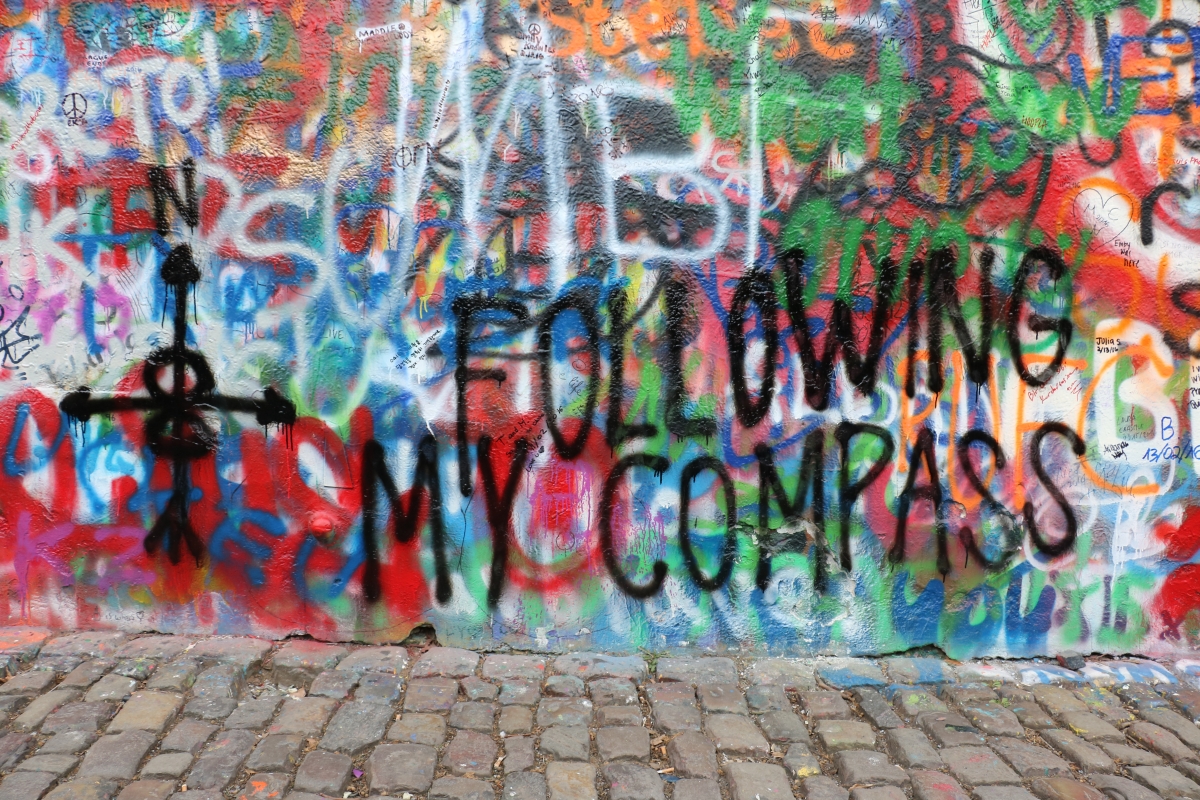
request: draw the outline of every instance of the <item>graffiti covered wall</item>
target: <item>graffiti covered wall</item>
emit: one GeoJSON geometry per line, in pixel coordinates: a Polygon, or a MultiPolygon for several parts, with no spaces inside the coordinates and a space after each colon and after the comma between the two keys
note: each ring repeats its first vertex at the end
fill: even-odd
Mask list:
{"type": "Polygon", "coordinates": [[[0,560],[5,624],[313,635],[331,639],[393,640],[430,621],[444,642],[550,649],[749,648],[782,652],[882,652],[935,643],[956,657],[1096,650],[1155,653],[1200,647],[1200,267],[1200,4],[1189,0],[827,0],[810,3],[757,0],[444,0],[146,4],[9,2],[0,12],[0,560]]]}

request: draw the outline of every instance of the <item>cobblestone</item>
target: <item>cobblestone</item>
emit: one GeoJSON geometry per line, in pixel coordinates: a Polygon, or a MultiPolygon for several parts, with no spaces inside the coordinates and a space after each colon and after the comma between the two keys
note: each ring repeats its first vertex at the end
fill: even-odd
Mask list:
{"type": "Polygon", "coordinates": [[[517,655],[489,655],[484,658],[482,673],[483,677],[493,680],[501,680],[519,679],[534,682],[539,682],[543,680],[546,670],[546,659],[539,656],[517,655]]]}
{"type": "Polygon", "coordinates": [[[835,759],[839,775],[844,785],[873,784],[904,785],[908,783],[908,777],[906,772],[888,761],[887,757],[882,754],[871,751],[844,751],[836,754],[835,759]]]}
{"type": "Polygon", "coordinates": [[[134,776],[142,759],[155,742],[155,736],[149,732],[137,730],[132,730],[121,733],[103,736],[88,750],[79,771],[80,776],[94,777],[118,780],[128,780],[134,776]]]}
{"type": "Polygon", "coordinates": [[[422,712],[435,712],[448,711],[457,700],[459,686],[457,681],[451,679],[435,678],[433,679],[415,680],[410,683],[405,694],[404,705],[405,711],[422,712]]]}
{"type": "Polygon", "coordinates": [[[436,780],[433,785],[428,796],[430,800],[494,800],[495,792],[491,785],[482,781],[463,778],[444,777],[436,780]]]}
{"type": "Polygon", "coordinates": [[[1033,793],[1043,800],[1106,800],[1106,796],[1095,788],[1069,778],[1038,778],[1031,783],[1031,789],[1033,793]]]}
{"type": "Polygon", "coordinates": [[[749,686],[746,691],[746,700],[750,709],[756,713],[775,711],[790,710],[791,705],[782,687],[772,684],[749,686]]]}
{"type": "Polygon", "coordinates": [[[759,730],[748,717],[729,714],[715,714],[707,717],[704,724],[705,730],[719,752],[737,756],[766,757],[770,751],[767,741],[759,730]]]}
{"type": "Polygon", "coordinates": [[[423,793],[428,791],[433,782],[437,760],[437,753],[432,747],[414,744],[388,744],[377,747],[367,761],[366,774],[372,792],[392,793],[411,792],[423,793]]]}
{"type": "Polygon", "coordinates": [[[632,760],[646,762],[650,757],[650,735],[646,729],[639,727],[609,727],[597,729],[596,734],[597,752],[602,761],[632,760]]]}
{"type": "Polygon", "coordinates": [[[159,734],[174,720],[183,704],[183,697],[177,694],[151,691],[135,693],[108,726],[109,732],[119,732],[127,730],[144,730],[159,734]]]}
{"type": "Polygon", "coordinates": [[[1129,772],[1133,779],[1155,792],[1166,800],[1173,800],[1177,798],[1185,798],[1189,800],[1200,800],[1200,785],[1171,768],[1164,766],[1142,766],[1129,768],[1129,772]]]}
{"type": "Polygon", "coordinates": [[[1164,762],[1161,756],[1138,748],[1119,743],[1101,742],[1099,746],[1116,764],[1124,766],[1153,766],[1162,765],[1164,762]]]}
{"type": "Polygon", "coordinates": [[[674,788],[674,797],[683,800],[721,800],[720,786],[715,780],[699,779],[684,779],[676,782],[674,788]]]}
{"type": "Polygon", "coordinates": [[[816,733],[825,749],[831,753],[846,750],[869,750],[875,748],[875,732],[867,723],[839,720],[821,720],[816,725],[816,733]]]}
{"type": "Polygon", "coordinates": [[[381,673],[364,673],[361,677],[354,693],[355,700],[390,706],[395,704],[399,700],[403,687],[403,680],[397,676],[381,673]]]}
{"type": "Polygon", "coordinates": [[[547,792],[545,776],[539,773],[527,772],[517,772],[506,777],[501,797],[505,800],[545,800],[547,792]]]}
{"type": "Polygon", "coordinates": [[[418,744],[434,747],[440,747],[446,738],[446,724],[444,718],[433,714],[417,713],[405,713],[392,726],[388,733],[389,740],[418,744]]]}
{"type": "Polygon", "coordinates": [[[295,768],[305,741],[304,736],[285,734],[271,734],[259,741],[246,763],[247,768],[257,772],[264,771],[278,771],[289,772],[295,768]]]}
{"type": "Polygon", "coordinates": [[[448,721],[451,727],[461,729],[467,729],[490,733],[494,725],[497,709],[494,704],[482,702],[459,702],[452,706],[448,721]]]}
{"type": "Polygon", "coordinates": [[[245,730],[235,730],[220,733],[208,744],[194,763],[188,781],[190,787],[198,789],[224,789],[232,781],[243,762],[250,753],[257,739],[253,733],[245,730]]]}
{"type": "Polygon", "coordinates": [[[470,676],[459,682],[468,699],[474,701],[492,701],[496,700],[499,692],[499,687],[495,684],[489,681],[473,676],[470,676]]]}
{"type": "Polygon", "coordinates": [[[528,736],[507,737],[504,742],[504,749],[505,755],[503,763],[503,767],[505,774],[534,768],[535,762],[535,754],[536,750],[533,738],[528,736]]]}
{"type": "Polygon", "coordinates": [[[452,678],[460,678],[473,675],[480,659],[477,653],[459,648],[441,647],[434,647],[425,652],[416,662],[412,671],[412,677],[417,678],[431,677],[452,678]]]}
{"type": "Polygon", "coordinates": [[[340,671],[348,671],[360,674],[375,672],[396,675],[404,674],[411,658],[406,648],[399,646],[376,646],[362,648],[352,652],[339,662],[336,669],[340,671]]]}
{"type": "Polygon", "coordinates": [[[581,726],[553,726],[543,732],[539,738],[539,749],[550,758],[566,761],[588,761],[590,754],[590,738],[588,728],[581,726]]]}
{"type": "Polygon", "coordinates": [[[641,764],[619,763],[606,765],[603,769],[604,778],[608,785],[609,800],[664,800],[663,781],[656,771],[641,764]]]}
{"type": "Polygon", "coordinates": [[[790,745],[783,760],[784,766],[794,778],[804,778],[821,774],[821,767],[820,762],[806,744],[798,743],[790,745]]]}
{"type": "Polygon", "coordinates": [[[37,741],[31,734],[20,732],[9,732],[0,739],[0,771],[7,770],[21,760],[37,741]]]}
{"type": "Polygon", "coordinates": [[[217,730],[217,726],[199,720],[189,719],[182,719],[162,741],[161,750],[169,752],[187,752],[194,755],[199,752],[210,737],[217,730]]]}
{"type": "Polygon", "coordinates": [[[364,751],[369,747],[383,739],[393,715],[390,707],[371,702],[353,701],[342,705],[331,720],[319,745],[327,750],[354,755],[364,751]]]}
{"type": "Polygon", "coordinates": [[[955,779],[940,772],[924,770],[915,770],[910,773],[913,795],[916,800],[969,800],[968,796],[962,787],[955,779]]]}
{"type": "Polygon", "coordinates": [[[464,730],[458,731],[442,755],[442,765],[455,775],[490,775],[498,752],[498,747],[491,737],[474,731],[464,730]]]}
{"type": "Polygon", "coordinates": [[[325,670],[333,669],[347,654],[346,648],[312,641],[299,640],[286,643],[275,652],[272,665],[272,679],[278,684],[285,686],[296,686],[308,688],[315,677],[325,670]]]}
{"type": "Polygon", "coordinates": [[[760,719],[760,725],[767,738],[773,742],[792,743],[799,742],[806,743],[810,742],[808,732],[803,722],[797,715],[790,711],[774,711],[763,715],[760,719]]]}
{"type": "Polygon", "coordinates": [[[337,705],[335,701],[325,698],[306,697],[298,699],[285,701],[274,724],[267,731],[271,733],[300,734],[310,736],[320,735],[337,705]]]}
{"type": "Polygon", "coordinates": [[[224,727],[230,729],[260,730],[266,726],[274,716],[283,700],[278,697],[269,697],[242,702],[225,720],[224,727]]]}
{"type": "Polygon", "coordinates": [[[586,653],[555,656],[482,654],[436,646],[415,657],[404,647],[347,647],[298,640],[277,644],[245,637],[72,636],[40,656],[0,657],[0,708],[9,726],[0,736],[0,798],[139,800],[313,800],[346,792],[482,800],[503,785],[502,800],[767,800],[903,800],[1200,800],[1200,688],[1169,682],[1166,668],[1148,661],[1103,660],[1073,672],[1044,662],[1001,666],[903,656],[881,659],[801,659],[668,656],[648,664],[642,658],[586,653]]]}
{"type": "Polygon", "coordinates": [[[98,739],[98,734],[91,731],[66,731],[50,737],[44,745],[38,750],[38,754],[47,753],[61,753],[74,754],[81,753],[92,745],[98,739]]]}
{"type": "Polygon", "coordinates": [[[56,776],[46,773],[24,772],[16,772],[5,778],[0,784],[0,800],[37,800],[45,794],[56,780],[56,776]]]}
{"type": "Polygon", "coordinates": [[[682,777],[715,779],[717,775],[716,749],[711,741],[700,733],[692,731],[683,733],[671,739],[667,746],[667,754],[675,773],[682,777]]]}
{"type": "Polygon", "coordinates": [[[838,692],[819,691],[821,692],[800,692],[800,703],[806,715],[812,719],[852,719],[853,717],[850,707],[838,692]]]}
{"type": "Polygon", "coordinates": [[[1158,795],[1135,781],[1115,775],[1093,775],[1088,778],[1094,785],[1111,797],[1123,800],[1163,800],[1158,795]]]}
{"type": "Polygon", "coordinates": [[[888,730],[886,737],[888,749],[894,759],[903,767],[921,769],[942,769],[943,760],[924,734],[918,730],[909,728],[888,730]]]}
{"type": "Polygon", "coordinates": [[[953,712],[940,713],[931,712],[920,715],[917,720],[918,725],[927,733],[936,745],[943,748],[984,744],[985,740],[978,730],[974,728],[966,718],[953,712]]]}
{"type": "Polygon", "coordinates": [[[726,775],[729,783],[730,793],[733,800],[787,800],[793,796],[787,775],[783,768],[775,764],[753,763],[732,763],[726,766],[726,775]]]}
{"type": "Polygon", "coordinates": [[[575,676],[563,675],[554,675],[546,679],[543,690],[545,695],[559,697],[583,697],[586,693],[586,685],[583,680],[575,676]]]}
{"type": "Polygon", "coordinates": [[[63,754],[50,754],[44,755],[40,754],[27,759],[17,766],[17,771],[41,772],[51,774],[57,777],[61,777],[73,769],[79,760],[76,756],[63,754]]]}
{"type": "Polygon", "coordinates": [[[595,768],[589,764],[562,762],[552,762],[547,765],[545,776],[549,800],[596,800],[597,794],[595,783],[595,768]]]}
{"type": "Polygon", "coordinates": [[[305,756],[296,774],[293,789],[328,795],[341,795],[349,781],[353,766],[350,758],[342,754],[319,750],[314,750],[305,756]]]}
{"type": "Polygon", "coordinates": [[[1046,777],[1069,777],[1072,773],[1068,763],[1044,748],[1036,746],[1023,740],[1015,739],[998,739],[992,742],[992,749],[997,753],[1023,778],[1046,777]]]}
{"type": "MultiPolygon", "coordinates": [[[[502,683],[499,698],[499,702],[504,705],[536,706],[541,696],[540,684],[525,680],[512,680],[502,683]]],[[[410,686],[409,692],[413,691],[410,686]]]]}
{"type": "Polygon", "coordinates": [[[504,734],[520,734],[533,732],[533,714],[530,708],[522,706],[506,706],[501,708],[497,723],[499,730],[504,734]]]}
{"type": "Polygon", "coordinates": [[[972,786],[995,784],[1020,784],[1021,778],[993,752],[985,747],[961,746],[943,750],[941,756],[948,769],[959,781],[972,786]]]}
{"type": "Polygon", "coordinates": [[[1111,773],[1115,771],[1116,766],[1112,759],[1103,750],[1080,739],[1070,732],[1056,729],[1042,731],[1041,735],[1048,743],[1081,768],[1085,773],[1111,773]]]}

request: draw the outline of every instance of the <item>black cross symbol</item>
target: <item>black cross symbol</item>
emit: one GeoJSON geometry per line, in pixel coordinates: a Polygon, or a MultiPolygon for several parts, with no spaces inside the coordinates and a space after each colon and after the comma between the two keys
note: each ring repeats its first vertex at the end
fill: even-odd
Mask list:
{"type": "MultiPolygon", "coordinates": [[[[59,407],[68,416],[85,423],[92,416],[132,410],[149,412],[144,425],[149,446],[154,455],[171,461],[173,481],[172,494],[162,516],[154,523],[143,544],[152,555],[166,538],[168,558],[179,564],[183,542],[199,566],[204,556],[204,544],[189,523],[190,462],[210,455],[216,450],[216,433],[201,413],[202,408],[228,412],[253,413],[259,425],[292,425],[296,416],[295,405],[269,386],[260,397],[233,397],[217,394],[214,375],[202,353],[187,346],[188,325],[186,319],[188,294],[201,277],[188,244],[174,245],[159,271],[174,300],[174,342],[151,353],[143,365],[142,378],[148,397],[94,397],[86,387],[65,396],[59,407]],[[161,376],[169,367],[173,373],[170,389],[163,388],[161,376]]],[[[181,201],[164,167],[151,167],[149,178],[154,198],[156,229],[161,236],[170,232],[167,205],[170,201],[192,229],[199,223],[199,208],[194,189],[194,164],[189,158],[183,165],[187,203],[181,201]]]]}

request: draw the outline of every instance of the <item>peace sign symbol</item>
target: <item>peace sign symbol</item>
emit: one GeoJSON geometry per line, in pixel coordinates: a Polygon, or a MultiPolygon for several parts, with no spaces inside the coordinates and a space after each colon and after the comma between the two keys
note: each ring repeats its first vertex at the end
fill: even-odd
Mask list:
{"type": "Polygon", "coordinates": [[[70,122],[76,123],[82,119],[86,112],[88,104],[86,98],[81,93],[69,93],[62,101],[61,106],[64,114],[70,122]]]}

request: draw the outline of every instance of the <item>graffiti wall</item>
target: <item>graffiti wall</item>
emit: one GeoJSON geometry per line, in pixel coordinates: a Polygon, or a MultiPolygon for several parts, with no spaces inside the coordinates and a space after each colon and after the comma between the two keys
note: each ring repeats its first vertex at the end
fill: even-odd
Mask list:
{"type": "Polygon", "coordinates": [[[552,649],[886,652],[935,643],[955,657],[1085,651],[1163,653],[1200,647],[1200,84],[1200,5],[1194,0],[534,0],[353,0],[122,4],[9,0],[0,11],[0,565],[4,623],[393,640],[428,622],[446,643],[552,649]]]}

